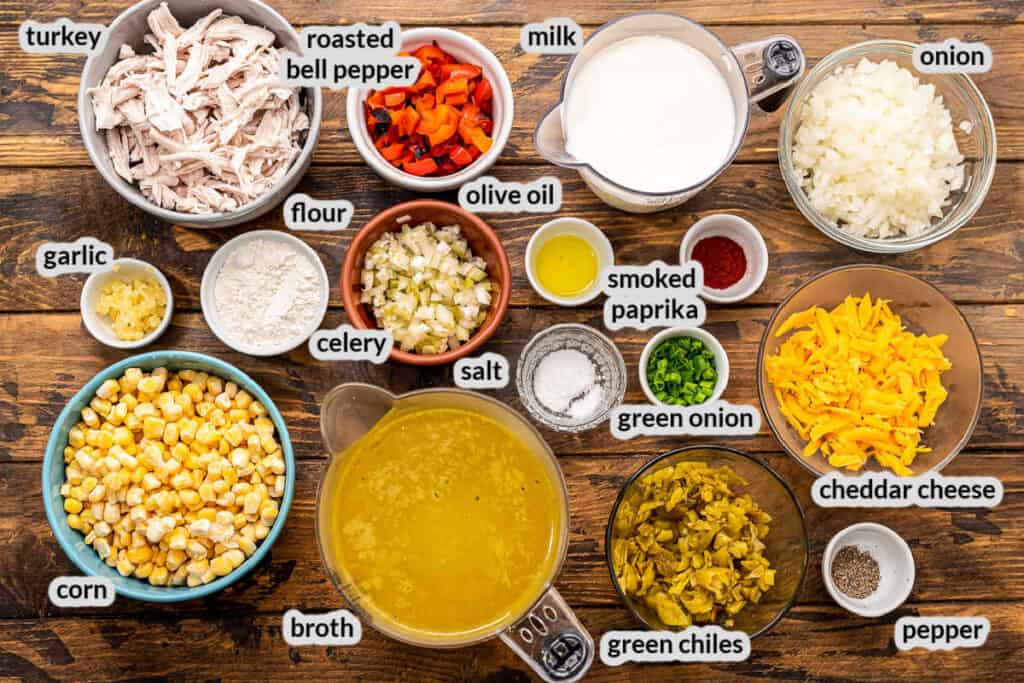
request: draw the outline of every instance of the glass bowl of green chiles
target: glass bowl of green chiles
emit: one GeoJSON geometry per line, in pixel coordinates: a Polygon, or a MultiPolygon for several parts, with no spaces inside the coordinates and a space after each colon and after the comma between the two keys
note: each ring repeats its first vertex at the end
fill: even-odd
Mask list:
{"type": "Polygon", "coordinates": [[[717,400],[725,390],[729,376],[729,362],[723,347],[714,336],[700,328],[669,328],[658,334],[649,341],[642,353],[639,365],[640,382],[645,393],[651,403],[676,406],[690,406],[717,400]]]}

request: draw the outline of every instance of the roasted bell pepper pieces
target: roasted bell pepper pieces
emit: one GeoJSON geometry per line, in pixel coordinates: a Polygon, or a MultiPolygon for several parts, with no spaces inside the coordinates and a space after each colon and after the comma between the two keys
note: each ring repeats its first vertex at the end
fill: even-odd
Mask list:
{"type": "Polygon", "coordinates": [[[420,60],[422,68],[416,82],[412,86],[387,88],[369,92],[364,105],[366,124],[376,148],[388,162],[408,173],[419,176],[442,176],[457,172],[471,164],[493,145],[493,91],[481,68],[477,65],[461,63],[435,43],[416,48],[410,54],[420,60]]]}
{"type": "Polygon", "coordinates": [[[403,164],[403,170],[413,175],[420,176],[424,176],[429,175],[438,170],[438,166],[436,162],[433,158],[428,156],[418,160],[412,161],[408,161],[403,164]]]}

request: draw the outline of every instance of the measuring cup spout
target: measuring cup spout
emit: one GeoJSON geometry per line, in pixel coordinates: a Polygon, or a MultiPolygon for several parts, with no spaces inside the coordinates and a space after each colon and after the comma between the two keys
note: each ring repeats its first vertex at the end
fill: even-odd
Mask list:
{"type": "Polygon", "coordinates": [[[583,164],[566,151],[566,141],[562,121],[563,102],[559,102],[546,113],[541,119],[535,130],[534,140],[535,146],[540,155],[552,163],[565,167],[577,167],[583,164]]]}
{"type": "Polygon", "coordinates": [[[340,454],[371,429],[392,407],[396,400],[396,396],[381,388],[363,383],[346,383],[337,386],[327,394],[321,407],[321,433],[328,452],[333,456],[340,454]]]}

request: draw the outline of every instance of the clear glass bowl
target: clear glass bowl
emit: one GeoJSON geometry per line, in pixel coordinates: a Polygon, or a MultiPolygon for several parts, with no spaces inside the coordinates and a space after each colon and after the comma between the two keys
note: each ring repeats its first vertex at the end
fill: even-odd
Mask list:
{"type": "Polygon", "coordinates": [[[837,51],[822,59],[802,80],[791,97],[781,125],[779,139],[779,164],[788,190],[801,213],[824,234],[851,248],[874,253],[903,253],[924,247],[946,238],[968,222],[982,205],[992,182],[996,160],[996,134],[991,112],[979,89],[968,76],[959,74],[927,74],[917,72],[913,65],[912,57],[915,44],[897,40],[876,40],[856,44],[837,51]],[[952,116],[957,144],[965,159],[965,187],[952,193],[942,219],[934,219],[930,229],[917,236],[877,239],[855,236],[844,231],[817,211],[810,203],[800,185],[800,179],[793,167],[792,154],[793,143],[803,105],[817,85],[838,68],[855,64],[865,57],[873,61],[889,60],[910,71],[923,83],[934,85],[952,116]],[[969,123],[969,132],[960,127],[961,121],[969,123]]]}
{"type": "Polygon", "coordinates": [[[522,404],[536,420],[551,429],[563,432],[581,432],[594,428],[606,419],[611,411],[623,402],[627,384],[627,374],[624,359],[613,342],[604,335],[587,326],[578,324],[559,324],[551,327],[535,335],[528,343],[519,357],[516,373],[516,384],[522,404]],[[593,362],[597,375],[597,382],[604,388],[599,406],[590,416],[582,420],[565,413],[552,411],[540,402],[535,391],[535,376],[541,361],[551,353],[566,349],[579,350],[593,362]]]}
{"type": "Polygon", "coordinates": [[[622,502],[640,494],[635,485],[643,476],[684,461],[701,461],[712,467],[728,466],[746,481],[746,485],[735,489],[738,494],[748,493],[757,505],[772,517],[769,533],[765,540],[765,556],[776,571],[776,584],[764,594],[760,602],[746,605],[734,618],[735,624],[732,629],[743,631],[753,638],[765,633],[781,620],[797,600],[808,565],[809,544],[803,512],[792,490],[778,474],[756,457],[727,447],[712,445],[698,445],[670,451],[652,460],[637,471],[622,488],[610,514],[605,537],[606,559],[612,582],[624,603],[639,621],[652,630],[677,630],[662,623],[654,610],[642,602],[626,595],[618,583],[612,555],[612,548],[615,537],[615,520],[622,502]]]}
{"type": "MultiPolygon", "coordinates": [[[[925,428],[921,439],[932,451],[918,454],[911,467],[915,474],[942,470],[967,445],[980,416],[983,394],[983,365],[978,345],[970,325],[954,303],[928,282],[896,268],[870,265],[854,265],[837,268],[820,274],[795,291],[778,307],[766,326],[759,349],[756,372],[757,387],[762,411],[771,430],[786,452],[817,477],[837,470],[818,451],[806,458],[802,453],[806,442],[785,418],[767,374],[765,358],[776,354],[790,334],[776,337],[776,332],[792,314],[817,306],[830,310],[842,302],[847,295],[862,296],[866,293],[890,300],[892,311],[901,317],[904,327],[912,333],[932,335],[945,334],[949,337],[942,350],[953,366],[942,374],[941,381],[948,391],[948,398],[939,408],[933,425],[925,428]]],[[[873,458],[864,467],[864,471],[885,471],[873,458]]]]}

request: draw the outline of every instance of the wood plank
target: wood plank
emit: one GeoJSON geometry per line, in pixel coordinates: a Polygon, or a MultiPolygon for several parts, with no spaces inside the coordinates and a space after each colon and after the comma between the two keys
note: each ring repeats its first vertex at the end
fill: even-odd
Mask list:
{"type": "MultiPolygon", "coordinates": [[[[613,244],[618,263],[676,262],[684,230],[706,214],[728,212],[744,216],[762,230],[772,260],[764,285],[745,304],[775,305],[814,274],[845,264],[876,262],[903,268],[933,283],[959,302],[1024,302],[1024,234],[1020,217],[1024,199],[1024,164],[1001,165],[985,204],[972,221],[952,237],[923,250],[896,256],[867,255],[848,249],[816,230],[795,208],[774,164],[734,165],[700,195],[677,209],[646,215],[627,214],[610,209],[588,190],[576,174],[543,166],[495,168],[498,178],[526,180],[552,173],[561,179],[565,191],[561,215],[584,217],[603,229],[613,244]]],[[[285,229],[279,210],[233,229],[198,231],[167,225],[126,203],[91,169],[36,169],[30,172],[0,168],[0,311],[77,310],[82,276],[42,278],[35,272],[35,253],[40,244],[91,235],[113,245],[116,255],[140,258],[159,266],[170,281],[178,308],[197,311],[201,276],[212,253],[230,238],[252,229],[285,229]]],[[[302,237],[320,254],[332,283],[332,305],[340,306],[340,290],[334,287],[352,234],[376,213],[399,202],[414,199],[417,195],[390,187],[364,169],[316,167],[309,172],[297,190],[318,198],[349,198],[356,207],[352,228],[336,233],[302,233],[302,237]]],[[[529,287],[523,258],[529,238],[550,216],[495,214],[484,217],[497,230],[509,254],[513,273],[512,304],[533,307],[548,305],[529,287]]]]}
{"type": "MultiPolygon", "coordinates": [[[[50,427],[66,403],[97,371],[131,354],[104,347],[87,335],[77,314],[0,316],[0,445],[0,460],[41,461],[50,427]]],[[[284,415],[298,458],[311,459],[323,457],[318,418],[320,401],[329,389],[345,381],[363,381],[399,392],[430,386],[452,386],[451,368],[417,368],[398,364],[344,363],[325,364],[312,359],[304,347],[284,357],[265,359],[246,357],[230,351],[214,338],[199,314],[178,314],[164,337],[153,348],[199,349],[237,365],[261,383],[284,415]]],[[[979,449],[1024,449],[1024,417],[1020,400],[1024,367],[1019,350],[1024,340],[1024,312],[1020,307],[964,306],[965,314],[981,341],[985,368],[985,402],[971,445],[979,449]]],[[[707,329],[721,340],[731,360],[730,385],[724,397],[732,402],[758,405],[754,377],[757,349],[770,310],[765,308],[713,309],[707,329]]],[[[599,328],[602,324],[596,311],[512,310],[496,337],[483,348],[504,354],[514,366],[522,348],[533,335],[555,323],[576,321],[599,328]]],[[[678,446],[681,439],[670,437],[644,437],[622,442],[611,437],[605,425],[585,433],[575,435],[542,430],[547,441],[558,454],[592,453],[613,456],[629,453],[655,453],[678,446]]],[[[611,334],[623,354],[629,374],[627,402],[646,403],[635,372],[643,346],[654,333],[625,330],[611,334]]],[[[780,450],[766,425],[757,437],[729,439],[738,448],[759,452],[780,450]]],[[[494,395],[523,413],[514,383],[494,395]]],[[[330,312],[326,325],[341,324],[342,313],[330,312]]]]}
{"type": "MultiPolygon", "coordinates": [[[[0,35],[0,52],[11,56],[0,65],[0,81],[4,88],[4,102],[0,103],[0,166],[48,166],[91,165],[79,136],[77,114],[78,81],[84,58],[70,55],[36,55],[20,52],[14,31],[0,35]]],[[[1024,101],[1024,25],[951,25],[889,26],[872,23],[865,26],[830,26],[789,24],[769,27],[725,26],[714,29],[726,43],[735,44],[769,33],[787,33],[803,46],[811,63],[846,45],[871,39],[892,38],[916,42],[941,40],[950,37],[987,42],[996,57],[993,70],[975,78],[991,107],[996,125],[1001,160],[1024,159],[1024,128],[1020,116],[1024,101]]],[[[495,52],[507,70],[516,96],[513,132],[501,158],[502,163],[535,163],[540,160],[533,146],[533,130],[543,114],[558,100],[568,57],[526,54],[518,47],[519,27],[467,27],[460,25],[454,27],[478,39],[495,52]]],[[[364,164],[351,141],[345,118],[345,92],[325,91],[325,110],[322,133],[315,157],[317,163],[364,164]]],[[[778,132],[782,111],[769,115],[754,115],[739,160],[776,162],[778,132]]]]}
{"type": "MultiPolygon", "coordinates": [[[[983,23],[1020,21],[1021,8],[1017,4],[990,0],[962,0],[956,3],[937,0],[889,0],[883,4],[873,0],[848,0],[831,6],[808,0],[786,0],[782,2],[711,0],[695,3],[684,0],[658,0],[656,10],[684,14],[702,23],[719,24],[808,22],[859,23],[880,21],[909,24],[962,21],[983,23]]],[[[542,20],[551,15],[551,6],[535,1],[497,0],[484,4],[463,0],[452,0],[432,6],[429,18],[425,16],[422,4],[408,0],[380,0],[368,6],[351,2],[326,4],[315,0],[277,0],[273,5],[287,18],[296,23],[344,23],[356,21],[377,22],[395,20],[409,25],[438,23],[483,24],[518,24],[542,20]]],[[[48,22],[65,15],[80,21],[110,22],[126,6],[117,0],[46,0],[29,5],[19,0],[1,0],[0,5],[0,24],[16,24],[28,18],[48,22]]],[[[608,0],[598,3],[573,0],[558,5],[560,15],[573,17],[580,24],[599,24],[615,17],[637,11],[637,6],[629,0],[608,0]]]]}
{"type": "MultiPolygon", "coordinates": [[[[0,668],[14,678],[25,680],[260,680],[271,677],[275,680],[460,681],[524,682],[537,680],[523,662],[497,640],[458,650],[435,651],[398,644],[366,628],[362,643],[352,648],[289,648],[282,638],[280,617],[241,612],[169,621],[145,619],[81,619],[13,620],[0,622],[0,668]]],[[[659,681],[698,680],[732,681],[766,677],[779,680],[852,681],[933,680],[939,671],[944,681],[1014,681],[1024,676],[1019,653],[1024,617],[1018,605],[1006,603],[975,605],[932,603],[905,607],[879,620],[856,619],[834,607],[797,607],[767,635],[752,642],[752,656],[746,662],[723,665],[630,665],[611,669],[596,661],[586,680],[599,682],[629,680],[659,681]],[[993,625],[986,646],[976,650],[898,652],[893,641],[893,625],[899,616],[977,616],[987,616],[993,625]]],[[[625,609],[585,608],[577,614],[594,636],[610,630],[636,628],[625,609]]]]}
{"type": "MultiPolygon", "coordinates": [[[[280,614],[292,607],[308,610],[324,609],[342,602],[324,572],[319,557],[314,527],[316,488],[326,465],[325,461],[303,461],[297,471],[296,493],[285,529],[264,564],[214,598],[167,606],[118,599],[110,609],[61,610],[48,605],[45,589],[55,576],[80,574],[61,551],[49,529],[42,509],[38,465],[34,463],[0,463],[0,541],[9,551],[0,556],[0,619],[31,616],[80,615],[113,616],[194,615],[247,610],[280,614]],[[24,558],[32,557],[33,571],[25,572],[24,558]]],[[[910,509],[868,510],[833,510],[817,508],[809,499],[811,477],[792,458],[776,453],[762,456],[793,488],[805,513],[810,543],[808,572],[800,597],[801,604],[831,604],[820,574],[821,555],[832,534],[860,520],[883,523],[907,538],[917,561],[917,578],[911,598],[912,602],[1024,600],[1024,559],[1018,551],[1024,542],[1024,479],[1017,454],[972,452],[961,455],[945,472],[952,476],[998,476],[1007,491],[1002,505],[990,511],[966,511],[910,509]]],[[[567,481],[571,502],[570,545],[567,561],[556,584],[570,604],[614,606],[621,603],[609,579],[604,547],[605,528],[614,501],[625,480],[650,459],[647,454],[629,457],[561,456],[560,462],[567,481]]]]}

